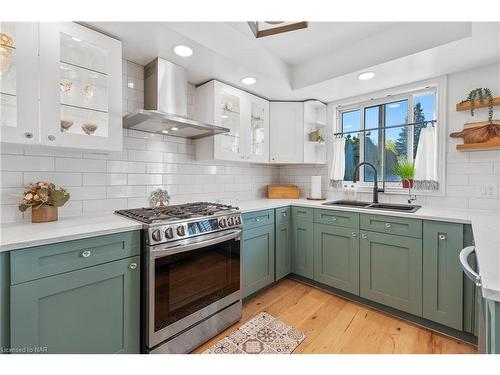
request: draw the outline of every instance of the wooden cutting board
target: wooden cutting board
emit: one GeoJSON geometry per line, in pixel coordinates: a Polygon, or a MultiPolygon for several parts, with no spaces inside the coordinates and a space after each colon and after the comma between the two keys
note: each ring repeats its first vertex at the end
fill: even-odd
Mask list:
{"type": "Polygon", "coordinates": [[[295,185],[268,185],[267,189],[268,191],[268,198],[275,199],[282,199],[286,198],[293,199],[299,199],[299,187],[295,185]]]}

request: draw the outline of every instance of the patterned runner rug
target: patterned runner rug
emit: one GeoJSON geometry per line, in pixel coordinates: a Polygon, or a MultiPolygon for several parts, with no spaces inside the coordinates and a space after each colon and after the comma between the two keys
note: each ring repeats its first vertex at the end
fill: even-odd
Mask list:
{"type": "Polygon", "coordinates": [[[289,325],[264,312],[263,311],[208,349],[202,354],[291,354],[306,337],[304,333],[289,325]]]}

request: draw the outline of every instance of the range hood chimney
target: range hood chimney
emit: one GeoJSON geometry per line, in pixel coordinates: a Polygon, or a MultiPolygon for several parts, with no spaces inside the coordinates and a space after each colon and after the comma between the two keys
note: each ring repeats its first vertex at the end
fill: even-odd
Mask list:
{"type": "Polygon", "coordinates": [[[139,130],[148,132],[166,134],[178,137],[196,139],[211,136],[230,131],[226,128],[202,123],[187,118],[187,78],[186,69],[161,58],[157,58],[144,67],[144,110],[139,110],[123,117],[123,128],[139,130]]]}

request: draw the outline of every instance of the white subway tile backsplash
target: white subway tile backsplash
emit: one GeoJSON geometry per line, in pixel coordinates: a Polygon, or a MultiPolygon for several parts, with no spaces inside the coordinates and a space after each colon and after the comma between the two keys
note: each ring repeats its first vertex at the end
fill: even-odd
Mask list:
{"type": "Polygon", "coordinates": [[[31,183],[35,183],[41,181],[49,181],[54,183],[55,185],[64,187],[67,186],[82,186],[82,173],[56,172],[24,172],[24,181],[23,185],[25,186],[31,183]]]}
{"type": "Polygon", "coordinates": [[[115,199],[106,199],[88,200],[82,201],[82,213],[87,214],[107,212],[107,213],[112,212],[115,210],[122,209],[127,207],[127,198],[117,198],[115,199]]]}
{"type": "Polygon", "coordinates": [[[83,159],[65,158],[55,158],[55,170],[63,172],[102,172],[106,171],[106,161],[104,160],[83,159]]]}
{"type": "Polygon", "coordinates": [[[144,162],[122,161],[107,161],[107,172],[128,173],[145,173],[146,167],[145,169],[146,164],[144,162]]]}
{"type": "Polygon", "coordinates": [[[128,185],[161,185],[162,183],[162,176],[159,174],[128,174],[128,185]]]}
{"type": "Polygon", "coordinates": [[[37,157],[33,156],[13,155],[2,155],[1,162],[1,170],[4,171],[54,171],[55,165],[55,161],[53,157],[37,157]]]}
{"type": "Polygon", "coordinates": [[[108,176],[106,173],[84,173],[82,174],[83,184],[85,186],[104,186],[107,184],[107,180],[108,176]]]}
{"type": "Polygon", "coordinates": [[[14,172],[2,171],[0,175],[0,186],[5,188],[14,187],[20,187],[24,186],[23,179],[23,173],[21,172],[14,172]]]}
{"type": "Polygon", "coordinates": [[[145,186],[130,186],[107,186],[107,198],[121,198],[138,197],[142,197],[146,195],[146,191],[145,186]]]}

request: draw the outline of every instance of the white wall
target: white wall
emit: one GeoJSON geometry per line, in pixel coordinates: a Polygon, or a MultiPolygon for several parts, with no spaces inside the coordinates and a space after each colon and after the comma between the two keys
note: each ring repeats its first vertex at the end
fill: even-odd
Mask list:
{"type": "MultiPolygon", "coordinates": [[[[500,211],[500,201],[498,192],[500,187],[500,150],[468,152],[457,151],[455,147],[457,143],[462,143],[461,139],[454,139],[447,136],[446,141],[446,185],[445,196],[418,196],[417,204],[461,208],[485,209],[500,211]],[[488,197],[481,196],[481,188],[482,184],[490,184],[495,187],[495,195],[488,197]]],[[[471,117],[469,112],[456,112],[455,104],[466,98],[469,92],[474,88],[483,87],[490,88],[494,96],[500,96],[500,64],[494,64],[449,75],[447,81],[446,125],[447,129],[446,134],[454,131],[461,130],[465,122],[475,122],[487,120],[487,108],[477,109],[474,117],[471,117]]],[[[280,183],[292,183],[300,185],[303,195],[309,194],[310,175],[323,175],[324,186],[330,199],[339,199],[343,194],[327,186],[328,167],[306,166],[287,166],[280,169],[280,183]]],[[[403,195],[381,194],[380,199],[387,202],[398,202],[405,203],[407,198],[403,195]]],[[[494,119],[500,119],[500,107],[494,107],[494,119]]],[[[371,200],[371,193],[359,194],[359,199],[371,200]]]]}
{"type": "MultiPolygon", "coordinates": [[[[267,184],[279,182],[279,169],[275,166],[241,164],[218,162],[198,162],[194,160],[194,143],[190,140],[141,132],[124,130],[123,142],[124,148],[122,152],[114,152],[107,155],[76,151],[63,151],[46,147],[1,144],[1,166],[0,194],[1,222],[27,219],[31,215],[28,211],[23,215],[17,207],[24,185],[41,180],[49,180],[68,189],[71,195],[70,201],[60,209],[60,216],[89,214],[102,211],[109,212],[116,209],[131,208],[148,205],[147,198],[151,191],[161,186],[166,187],[172,197],[172,203],[202,200],[213,201],[219,199],[240,200],[264,197],[267,184]]],[[[143,96],[144,84],[142,67],[132,63],[123,61],[123,109],[124,113],[143,107],[143,96]],[[134,88],[127,88],[129,82],[133,83],[134,88]]],[[[194,86],[190,85],[188,89],[188,116],[193,117],[195,112],[195,97],[194,86]]]]}
{"type": "MultiPolygon", "coordinates": [[[[303,197],[309,194],[311,175],[322,175],[325,193],[331,198],[341,198],[342,194],[328,187],[328,166],[274,166],[216,162],[198,162],[194,160],[194,146],[191,140],[124,130],[124,150],[106,155],[76,151],[64,151],[39,146],[1,145],[1,166],[0,195],[1,221],[23,220],[23,215],[16,208],[24,185],[39,180],[50,180],[68,189],[72,198],[60,211],[61,216],[89,214],[96,212],[147,205],[147,198],[150,192],[160,186],[166,187],[172,195],[172,202],[177,203],[196,200],[209,200],[226,199],[234,201],[264,197],[267,183],[293,183],[299,185],[303,197]]],[[[417,203],[438,206],[500,210],[500,200],[498,194],[500,179],[500,151],[460,152],[454,149],[459,140],[447,137],[446,193],[444,197],[419,196],[417,203]],[[479,186],[485,183],[496,185],[496,196],[487,198],[481,197],[479,186]]],[[[489,87],[496,96],[500,96],[500,63],[450,75],[447,82],[447,133],[462,129],[464,122],[481,121],[487,119],[487,109],[479,109],[473,118],[468,112],[455,112],[455,104],[467,96],[468,92],[477,87],[489,87]]],[[[129,62],[124,62],[123,93],[123,112],[129,112],[143,106],[143,84],[142,67],[129,62]],[[133,82],[133,89],[127,87],[128,82],[133,82]]],[[[188,89],[188,115],[193,117],[195,112],[195,101],[194,86],[190,85],[188,89]]],[[[382,194],[381,201],[405,202],[405,196],[382,194]]],[[[359,199],[370,200],[371,194],[359,194],[359,199]]],[[[500,119],[500,107],[495,107],[495,118],[500,119]]],[[[29,213],[25,213],[24,218],[29,218],[29,213]]]]}

